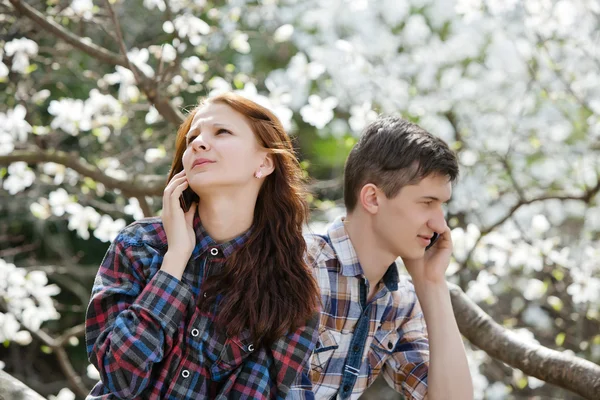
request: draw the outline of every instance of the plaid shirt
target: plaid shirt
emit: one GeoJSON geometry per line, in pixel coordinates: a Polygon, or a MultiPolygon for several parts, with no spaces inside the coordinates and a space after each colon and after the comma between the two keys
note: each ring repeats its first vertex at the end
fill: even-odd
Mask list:
{"type": "Polygon", "coordinates": [[[86,318],[86,343],[89,360],[99,371],[102,380],[93,389],[87,399],[227,399],[237,398],[252,399],[314,398],[308,376],[310,355],[317,341],[317,315],[303,327],[281,338],[269,347],[253,347],[248,330],[238,337],[229,337],[214,328],[214,313],[206,314],[200,312],[196,305],[203,279],[221,268],[225,259],[245,242],[249,232],[225,244],[217,244],[205,232],[197,215],[193,224],[197,235],[196,246],[180,281],[160,269],[167,247],[167,240],[160,218],[145,219],[134,223],[123,230],[111,245],[101,265],[94,284],[86,318]]]}
{"type": "Polygon", "coordinates": [[[405,276],[400,279],[396,263],[391,265],[376,289],[373,299],[367,302],[368,291],[363,271],[349,237],[343,225],[343,218],[338,218],[328,227],[326,235],[306,235],[308,247],[308,260],[312,265],[320,287],[323,306],[319,331],[319,341],[311,359],[311,378],[315,395],[318,399],[347,398],[357,399],[373,382],[381,372],[389,385],[408,399],[422,399],[426,396],[429,355],[429,347],[425,321],[412,284],[405,276]]]}

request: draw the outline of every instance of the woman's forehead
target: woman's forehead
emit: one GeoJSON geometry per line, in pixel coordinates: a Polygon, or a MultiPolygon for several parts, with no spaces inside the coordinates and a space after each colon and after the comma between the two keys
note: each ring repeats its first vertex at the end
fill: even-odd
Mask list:
{"type": "Polygon", "coordinates": [[[251,129],[245,117],[226,104],[216,103],[209,103],[202,106],[196,111],[192,123],[192,129],[204,127],[205,125],[210,126],[216,126],[218,125],[223,127],[238,128],[243,128],[251,129]]]}

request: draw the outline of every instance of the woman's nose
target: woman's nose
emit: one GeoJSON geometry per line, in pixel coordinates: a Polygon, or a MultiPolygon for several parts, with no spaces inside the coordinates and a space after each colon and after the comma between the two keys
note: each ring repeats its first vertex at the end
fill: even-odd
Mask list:
{"type": "Polygon", "coordinates": [[[193,150],[197,151],[202,150],[208,150],[210,146],[209,145],[205,140],[202,135],[199,135],[194,138],[192,142],[192,146],[193,150]]]}

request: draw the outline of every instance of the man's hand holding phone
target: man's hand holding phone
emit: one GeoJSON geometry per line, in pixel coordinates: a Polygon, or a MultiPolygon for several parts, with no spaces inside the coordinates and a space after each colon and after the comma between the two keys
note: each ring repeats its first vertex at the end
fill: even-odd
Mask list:
{"type": "Polygon", "coordinates": [[[402,258],[407,270],[413,279],[413,282],[417,281],[421,282],[438,283],[445,281],[445,273],[448,267],[453,249],[450,229],[446,225],[446,229],[441,233],[434,235],[429,246],[428,245],[422,258],[414,259],[402,258]]]}
{"type": "Polygon", "coordinates": [[[193,220],[197,207],[197,202],[192,203],[186,213],[182,208],[180,201],[182,194],[189,186],[185,172],[182,170],[171,179],[163,193],[163,199],[162,220],[167,238],[168,246],[161,269],[178,278],[181,277],[194,248],[196,244],[196,236],[193,226],[193,220]]]}

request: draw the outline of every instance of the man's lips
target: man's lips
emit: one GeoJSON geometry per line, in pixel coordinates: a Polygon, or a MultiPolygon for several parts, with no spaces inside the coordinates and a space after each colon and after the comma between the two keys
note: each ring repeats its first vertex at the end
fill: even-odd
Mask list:
{"type": "Polygon", "coordinates": [[[427,246],[431,243],[431,238],[432,240],[433,236],[427,236],[419,235],[417,236],[422,244],[423,245],[426,247],[427,246]]]}

